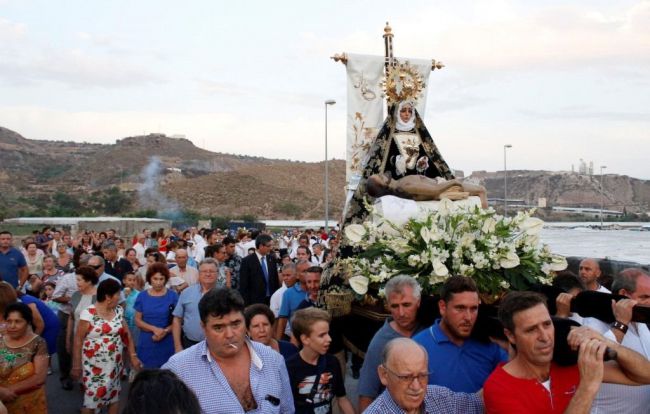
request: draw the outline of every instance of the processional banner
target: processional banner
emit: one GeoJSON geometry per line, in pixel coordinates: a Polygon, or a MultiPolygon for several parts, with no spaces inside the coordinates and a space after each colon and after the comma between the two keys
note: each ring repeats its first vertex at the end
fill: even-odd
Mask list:
{"type": "MultiPolygon", "coordinates": [[[[354,190],[358,183],[367,152],[370,147],[383,123],[385,103],[382,93],[381,83],[385,75],[385,57],[354,54],[347,54],[347,116],[346,179],[348,190],[354,190]]],[[[409,59],[409,63],[418,70],[425,84],[421,97],[416,103],[416,108],[423,119],[426,106],[426,87],[431,69],[431,60],[409,59]]]]}
{"type": "Polygon", "coordinates": [[[347,135],[347,146],[346,181],[348,185],[356,187],[362,168],[362,163],[383,122],[384,101],[382,97],[380,84],[384,75],[384,57],[352,54],[347,54],[347,135]]]}

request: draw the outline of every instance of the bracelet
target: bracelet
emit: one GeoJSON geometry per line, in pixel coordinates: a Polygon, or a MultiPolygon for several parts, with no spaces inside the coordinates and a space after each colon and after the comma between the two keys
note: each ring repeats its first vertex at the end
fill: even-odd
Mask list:
{"type": "Polygon", "coordinates": [[[137,357],[137,353],[133,353],[132,352],[131,357],[137,357]]]}
{"type": "Polygon", "coordinates": [[[618,321],[615,321],[611,327],[620,331],[624,334],[628,331],[628,325],[622,323],[618,321]]]}

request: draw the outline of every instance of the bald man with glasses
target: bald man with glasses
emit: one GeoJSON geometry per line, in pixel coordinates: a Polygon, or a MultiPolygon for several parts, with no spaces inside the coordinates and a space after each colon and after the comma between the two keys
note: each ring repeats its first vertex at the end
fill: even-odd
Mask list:
{"type": "Polygon", "coordinates": [[[434,385],[427,385],[429,376],[428,367],[428,356],[425,348],[409,338],[396,338],[387,343],[382,354],[382,361],[378,368],[378,374],[381,382],[386,388],[363,413],[366,414],[392,414],[451,413],[476,414],[485,412],[481,392],[471,394],[453,392],[447,388],[434,385]]]}

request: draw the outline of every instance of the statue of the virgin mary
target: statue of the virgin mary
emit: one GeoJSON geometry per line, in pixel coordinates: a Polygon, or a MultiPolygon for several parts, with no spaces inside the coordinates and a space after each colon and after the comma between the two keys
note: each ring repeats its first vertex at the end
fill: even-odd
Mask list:
{"type": "Polygon", "coordinates": [[[415,107],[415,101],[418,92],[417,77],[409,77],[409,68],[407,63],[394,68],[395,74],[387,76],[386,89],[386,94],[389,107],[387,116],[375,140],[371,146],[363,163],[362,172],[358,186],[346,208],[343,226],[352,223],[360,223],[364,221],[368,213],[364,205],[364,197],[372,202],[372,198],[368,194],[366,188],[366,182],[370,176],[377,174],[389,174],[394,179],[399,179],[405,176],[417,174],[432,178],[440,177],[446,180],[450,180],[454,178],[451,170],[438,150],[415,107]],[[397,79],[395,87],[391,89],[390,78],[397,79]]]}

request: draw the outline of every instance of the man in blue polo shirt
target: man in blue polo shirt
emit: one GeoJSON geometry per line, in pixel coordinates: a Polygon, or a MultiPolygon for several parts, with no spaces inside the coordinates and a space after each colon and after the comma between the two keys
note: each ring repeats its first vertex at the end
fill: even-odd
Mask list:
{"type": "Polygon", "coordinates": [[[291,336],[291,328],[288,322],[290,319],[292,314],[298,309],[300,305],[307,297],[307,289],[305,279],[305,271],[312,266],[310,262],[306,260],[301,260],[296,263],[296,273],[298,278],[298,282],[284,292],[277,321],[275,336],[277,340],[283,339],[291,336]]]}
{"type": "Polygon", "coordinates": [[[472,278],[461,276],[452,276],[445,283],[440,291],[441,298],[438,303],[441,316],[432,326],[415,335],[413,339],[427,350],[428,354],[429,384],[443,386],[457,392],[474,393],[481,389],[485,381],[500,362],[507,362],[507,353],[496,344],[480,342],[470,336],[478,315],[479,301],[478,290],[472,278]]]}
{"type": "Polygon", "coordinates": [[[27,264],[24,255],[17,249],[12,246],[13,239],[12,234],[8,231],[0,231],[0,280],[6,281],[15,288],[21,288],[27,280],[29,275],[27,264]]]}
{"type": "Polygon", "coordinates": [[[198,283],[192,285],[182,291],[173,313],[172,332],[174,340],[175,353],[177,353],[194,345],[205,339],[199,312],[199,302],[204,295],[216,287],[218,276],[218,264],[213,258],[206,258],[199,264],[198,279],[198,283]]]}

